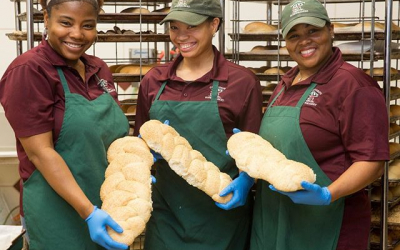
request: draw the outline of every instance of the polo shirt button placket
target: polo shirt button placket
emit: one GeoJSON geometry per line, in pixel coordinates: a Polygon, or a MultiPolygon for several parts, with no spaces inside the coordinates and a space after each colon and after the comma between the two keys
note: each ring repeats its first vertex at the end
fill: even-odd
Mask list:
{"type": "Polygon", "coordinates": [[[189,95],[186,93],[184,93],[183,96],[186,97],[189,95]]]}

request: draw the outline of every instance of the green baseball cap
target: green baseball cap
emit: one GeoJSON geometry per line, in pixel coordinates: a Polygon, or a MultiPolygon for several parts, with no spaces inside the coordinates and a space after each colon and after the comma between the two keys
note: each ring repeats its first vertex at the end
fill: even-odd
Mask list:
{"type": "Polygon", "coordinates": [[[282,12],[282,34],[284,39],[287,34],[295,25],[300,24],[309,24],[317,27],[321,27],[325,26],[326,22],[330,22],[330,19],[324,6],[317,0],[295,0],[286,5],[282,12]]]}
{"type": "Polygon", "coordinates": [[[189,25],[198,25],[202,23],[209,17],[216,17],[223,18],[222,11],[220,0],[173,0],[171,6],[170,11],[166,17],[159,24],[163,24],[164,22],[177,21],[185,23],[189,25]]]}

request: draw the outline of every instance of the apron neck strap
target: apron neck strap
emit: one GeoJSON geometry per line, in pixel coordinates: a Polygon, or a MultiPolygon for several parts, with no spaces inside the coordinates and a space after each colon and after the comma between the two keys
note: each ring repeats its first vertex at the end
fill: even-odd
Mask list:
{"type": "MultiPolygon", "coordinates": [[[[211,100],[216,101],[218,96],[218,93],[219,81],[215,80],[214,79],[212,89],[212,93],[211,100]]],[[[155,100],[158,100],[161,94],[165,88],[165,87],[167,83],[167,81],[164,81],[161,87],[156,96],[155,100]]]]}
{"type": "Polygon", "coordinates": [[[57,67],[57,71],[61,81],[63,88],[65,93],[70,93],[70,89],[69,88],[64,74],[61,68],[59,67],[57,67]]]}
{"type": "Polygon", "coordinates": [[[218,92],[219,82],[216,80],[213,81],[212,94],[211,99],[212,101],[216,101],[218,96],[218,92]]]}
{"type": "Polygon", "coordinates": [[[282,88],[270,103],[267,108],[271,107],[276,100],[284,90],[285,88],[286,87],[282,85],[282,88]]]}
{"type": "Polygon", "coordinates": [[[310,94],[316,86],[317,84],[313,82],[312,82],[303,95],[298,102],[296,106],[297,107],[301,107],[305,102],[309,96],[310,94]]]}

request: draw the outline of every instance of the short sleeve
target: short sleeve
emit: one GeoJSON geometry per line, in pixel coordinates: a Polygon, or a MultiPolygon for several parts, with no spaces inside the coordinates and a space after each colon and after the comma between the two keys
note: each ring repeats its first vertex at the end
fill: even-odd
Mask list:
{"type": "Polygon", "coordinates": [[[361,87],[345,99],[339,118],[341,134],[345,148],[348,152],[353,162],[357,161],[372,160],[370,161],[381,160],[389,160],[388,127],[388,117],[387,110],[383,95],[377,87],[361,87]]]}
{"type": "Polygon", "coordinates": [[[0,83],[0,99],[4,109],[7,118],[16,135],[17,138],[30,136],[50,131],[53,127],[54,121],[53,113],[54,99],[54,88],[52,88],[48,80],[44,74],[27,65],[22,65],[7,71],[0,83]]]}

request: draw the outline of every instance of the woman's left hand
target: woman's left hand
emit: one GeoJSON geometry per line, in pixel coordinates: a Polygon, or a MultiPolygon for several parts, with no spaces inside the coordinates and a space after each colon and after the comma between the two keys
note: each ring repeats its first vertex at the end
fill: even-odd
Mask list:
{"type": "Polygon", "coordinates": [[[313,184],[302,180],[301,185],[304,189],[305,190],[301,190],[293,192],[285,192],[277,190],[273,185],[269,186],[271,190],[278,192],[289,197],[293,202],[297,204],[314,205],[329,205],[331,201],[331,194],[327,187],[322,187],[317,184],[313,184]]]}

